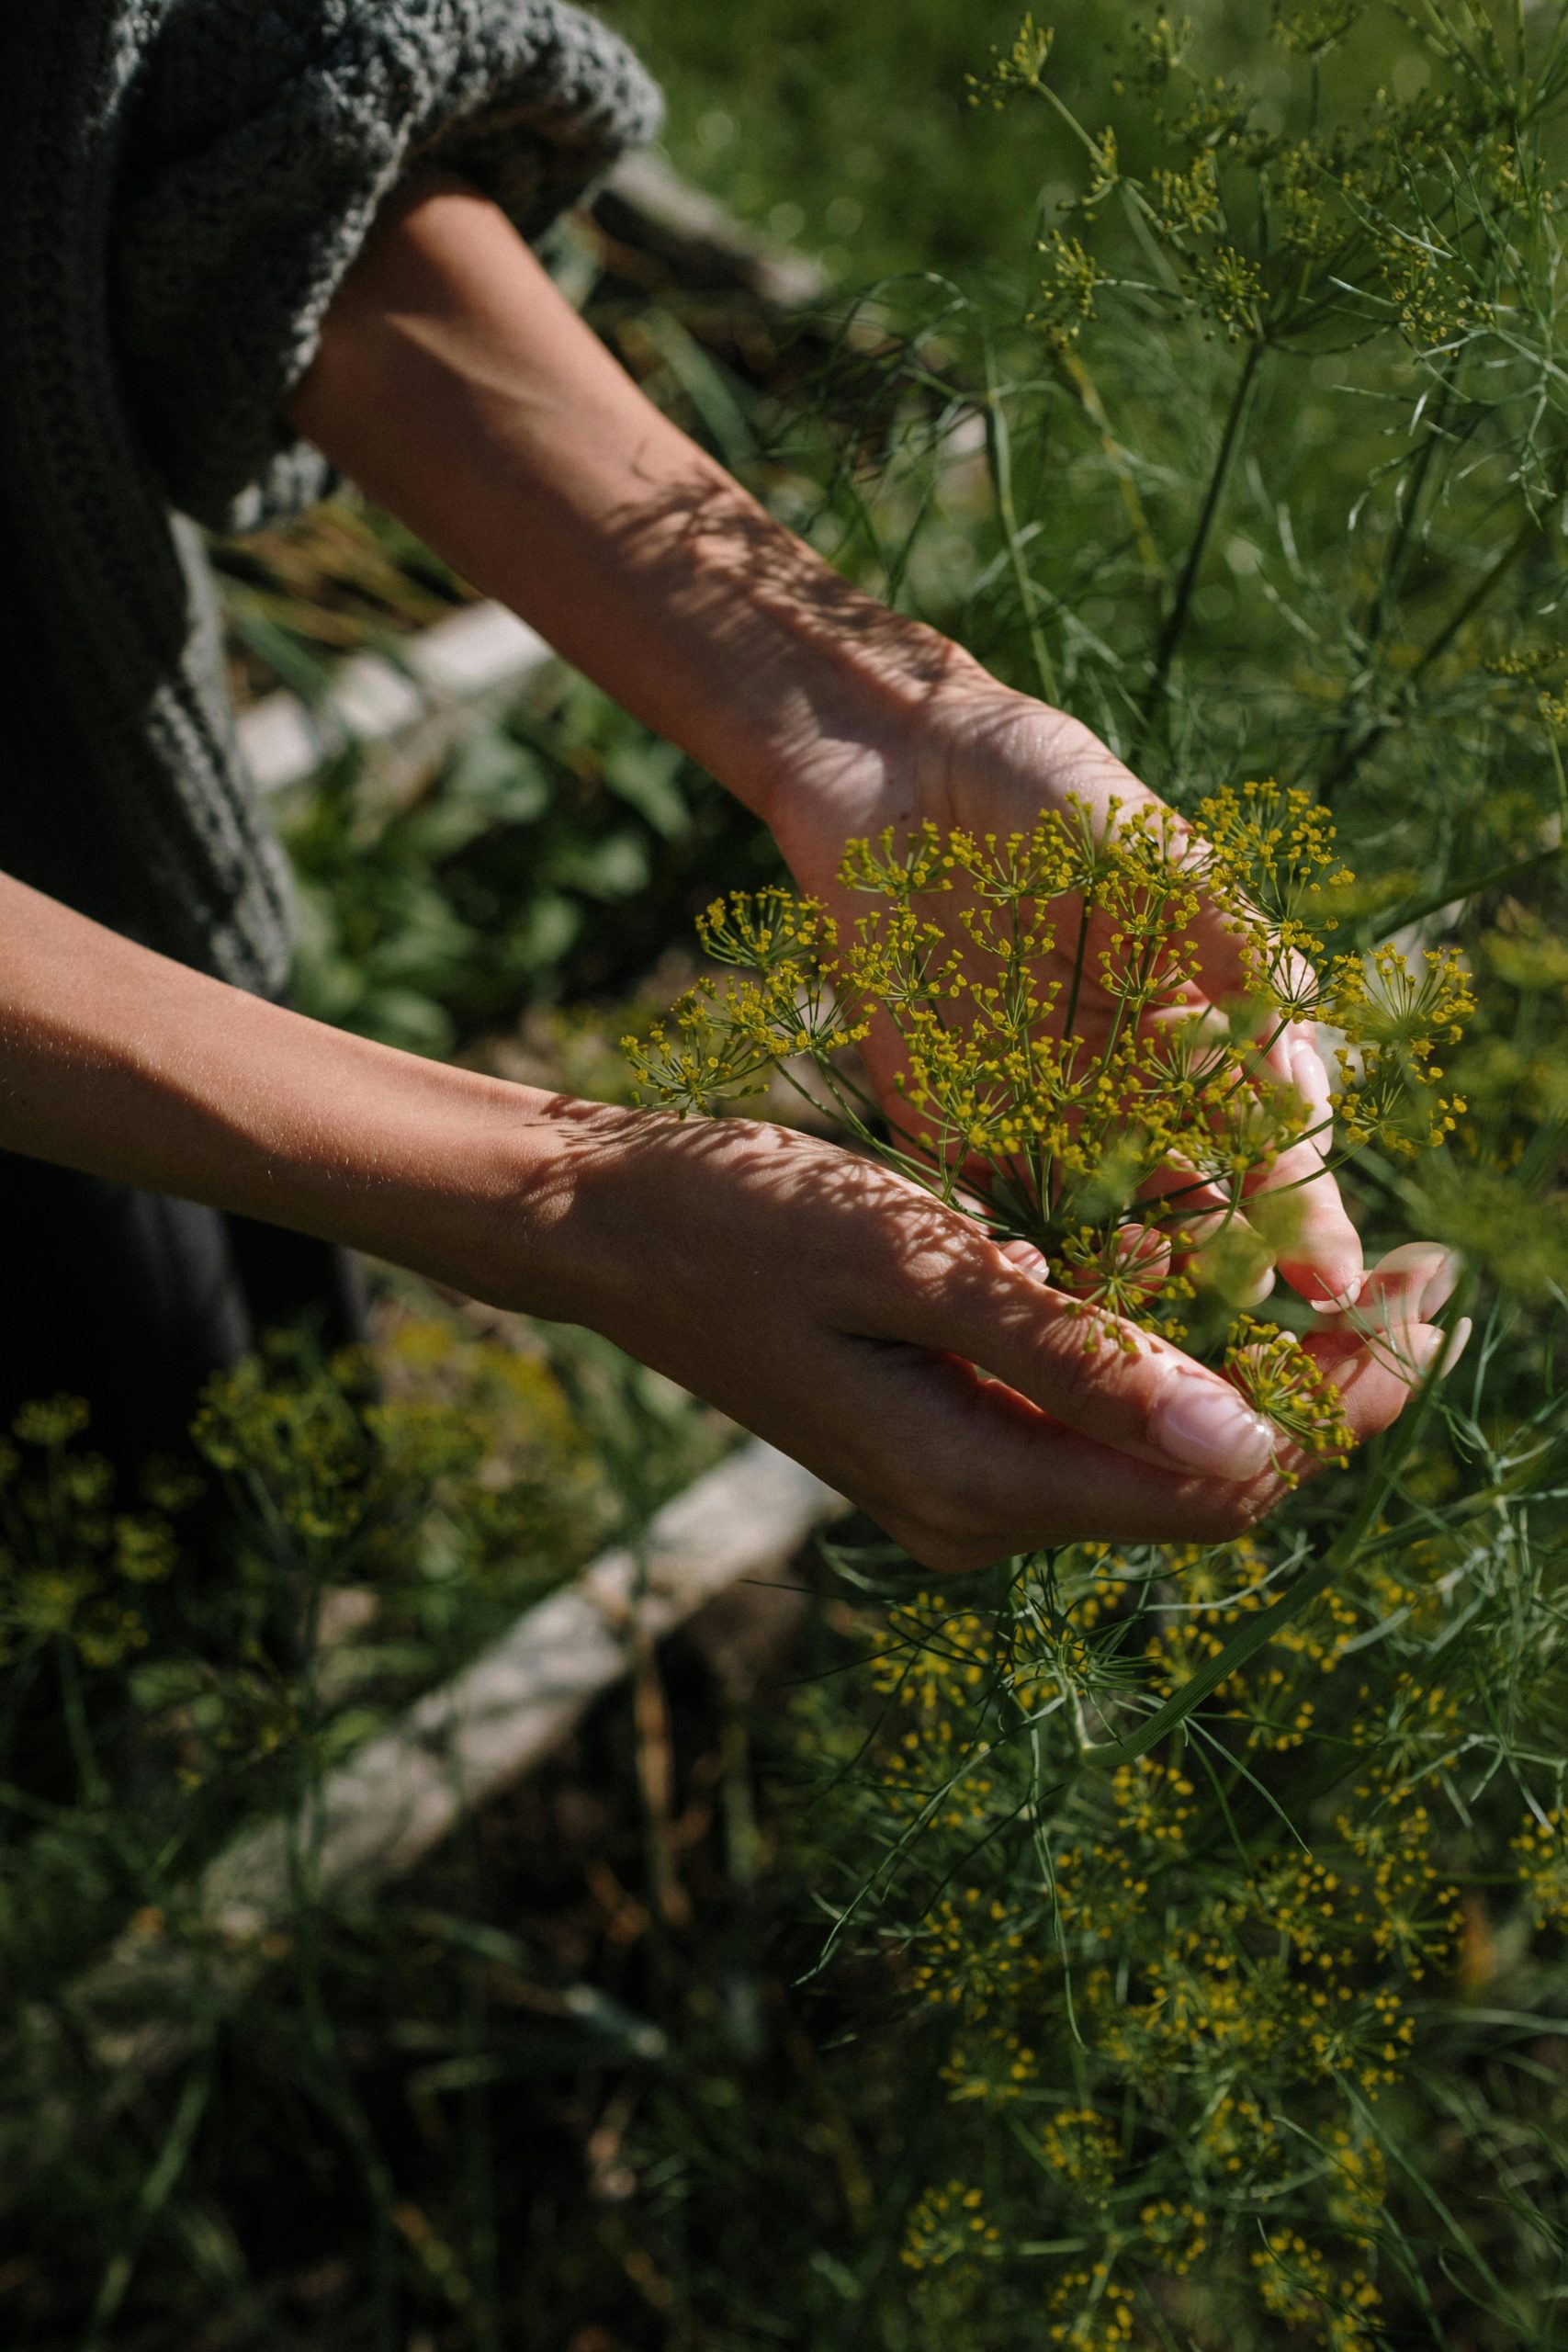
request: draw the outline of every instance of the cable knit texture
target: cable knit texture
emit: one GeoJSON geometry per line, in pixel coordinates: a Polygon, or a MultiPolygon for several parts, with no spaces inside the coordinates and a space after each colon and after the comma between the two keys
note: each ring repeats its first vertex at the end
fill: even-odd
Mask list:
{"type": "Polygon", "coordinates": [[[312,356],[324,312],[385,198],[412,165],[433,160],[471,176],[534,236],[623,150],[657,128],[658,95],[626,49],[592,17],[548,0],[53,0],[8,11],[0,30],[0,520],[7,535],[15,628],[28,654],[25,707],[0,772],[0,865],[134,937],[243,985],[272,991],[283,985],[288,956],[287,879],[238,754],[211,584],[195,525],[247,529],[295,511],[327,486],[325,466],[288,434],[281,409],[312,356]]]}

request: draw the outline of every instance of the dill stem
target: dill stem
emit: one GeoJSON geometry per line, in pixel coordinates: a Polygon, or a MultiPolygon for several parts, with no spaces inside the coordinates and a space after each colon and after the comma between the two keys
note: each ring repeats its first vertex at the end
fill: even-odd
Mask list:
{"type": "Polygon", "coordinates": [[[1079,923],[1067,1002],[1063,1018],[1064,1037],[1073,1037],[1073,1025],[1076,1018],[1086,965],[1089,927],[1089,906],[1085,901],[1080,904],[1079,923]]]}
{"type": "Polygon", "coordinates": [[[1449,881],[1416,898],[1405,900],[1378,919],[1376,931],[1368,937],[1366,944],[1379,944],[1409,925],[1421,921],[1450,905],[1472,899],[1486,892],[1513,886],[1559,863],[1568,847],[1568,838],[1521,860],[1507,861],[1468,881],[1449,881]]]}
{"type": "Polygon", "coordinates": [[[1077,354],[1070,348],[1053,355],[1056,371],[1072,393],[1097,435],[1101,448],[1115,475],[1134,546],[1148,575],[1160,585],[1168,585],[1168,571],[1154,539],[1128,455],[1116,435],[1093,378],[1077,354]]]}
{"type": "Polygon", "coordinates": [[[987,343],[986,360],[987,380],[985,416],[987,455],[997,508],[1020,601],[1025,617],[1031,650],[1041,694],[1047,702],[1055,704],[1059,696],[1055,670],[1041,626],[1037,591],[1021,546],[1013,490],[1010,434],[1007,422],[1002,390],[997,379],[994,354],[987,343]]]}
{"type": "MultiPolygon", "coordinates": [[[[1406,693],[1444,653],[1542,528],[1534,516],[1528,516],[1517,533],[1488,567],[1413,664],[1404,682],[1406,693]]],[[[1394,717],[1386,710],[1368,720],[1359,733],[1353,733],[1350,715],[1348,711],[1337,736],[1337,749],[1319,786],[1320,797],[1325,800],[1350,779],[1395,724],[1394,717]]],[[[1456,894],[1450,892],[1440,904],[1456,894]]]]}
{"type": "Polygon", "coordinates": [[[75,1651],[67,1636],[56,1636],[57,1664],[64,1724],[84,1800],[94,1805],[103,1803],[109,1792],[97,1757],[87,1721],[75,1651]]]}
{"type": "Polygon", "coordinates": [[[1386,636],[1403,582],[1427,478],[1444,434],[1455,390],[1456,370],[1450,367],[1443,375],[1424,440],[1412,469],[1412,478],[1386,553],[1378,585],[1370,605],[1364,632],[1365,649],[1369,650],[1386,636]]]}
{"type": "Polygon", "coordinates": [[[1419,656],[1411,673],[1413,680],[1420,678],[1445,650],[1543,526],[1533,514],[1528,514],[1516,534],[1490,565],[1450,617],[1419,656]]]}
{"type": "Polygon", "coordinates": [[[1139,737],[1144,735],[1167,686],[1170,668],[1190,618],[1191,599],[1223,499],[1250,405],[1266,343],[1256,335],[1249,345],[1233,393],[1195,529],[1171,605],[1155,650],[1151,673],[1139,710],[1139,737]]]}

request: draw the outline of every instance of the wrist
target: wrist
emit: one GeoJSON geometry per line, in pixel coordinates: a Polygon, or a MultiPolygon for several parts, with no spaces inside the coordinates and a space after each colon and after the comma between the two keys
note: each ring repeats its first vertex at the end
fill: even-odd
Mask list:
{"type": "Polygon", "coordinates": [[[623,1198],[644,1129],[665,1123],[654,1114],[496,1082],[493,1095],[476,1108],[447,1247],[441,1264],[429,1261],[418,1268],[489,1304],[556,1320],[582,1323],[614,1337],[626,1295],[647,1276],[647,1218],[635,1214],[649,1184],[632,1182],[631,1216],[623,1198]]]}
{"type": "Polygon", "coordinates": [[[637,1114],[399,1054],[381,1059],[352,1102],[352,1117],[318,1129],[280,1176],[288,1204],[276,1204],[270,1213],[503,1309],[602,1326],[615,1272],[593,1244],[586,1205],[605,1165],[625,1155],[637,1114]]]}
{"type": "Polygon", "coordinates": [[[663,514],[626,531],[627,574],[660,616],[653,636],[663,657],[660,707],[644,695],[641,705],[659,729],[683,747],[776,833],[803,802],[831,801],[851,767],[902,757],[908,743],[931,729],[941,707],[996,684],[964,650],[927,624],[890,610],[834,571],[816,551],[765,515],[736,484],[722,476],[683,503],[678,523],[663,514]]]}
{"type": "Polygon", "coordinates": [[[754,753],[761,783],[759,813],[771,823],[784,797],[832,796],[834,784],[858,758],[902,758],[913,739],[940,723],[943,713],[987,676],[969,654],[929,626],[886,611],[869,599],[845,598],[830,637],[820,637],[791,617],[785,620],[786,642],[767,708],[758,715],[754,753]]]}
{"type": "MultiPolygon", "coordinates": [[[[422,1058],[314,1022],[147,950],[0,875],[0,1146],[113,1181],[247,1215],[401,1264],[501,1306],[599,1321],[604,1279],[579,1199],[592,1170],[629,1151],[650,1115],[607,1109],[422,1058]]],[[[618,1221],[633,1244],[620,1252],[634,1280],[646,1261],[645,1236],[637,1230],[636,1171],[618,1221]]]]}
{"type": "Polygon", "coordinates": [[[770,828],[802,887],[820,894],[836,876],[846,839],[886,829],[911,830],[926,820],[957,822],[962,812],[947,806],[949,783],[982,710],[1012,696],[970,654],[935,630],[870,605],[866,626],[798,661],[790,689],[759,735],[752,788],[739,794],[770,828]]]}
{"type": "Polygon", "coordinates": [[[463,1081],[437,1121],[424,1122],[401,1099],[396,1125],[402,1176],[358,1246],[493,1306],[549,1319],[583,1324],[646,1354],[649,1335],[645,1327],[652,1292],[682,1251],[664,1210],[669,1204],[670,1142],[682,1124],[669,1114],[601,1103],[442,1069],[440,1078],[463,1081]]]}

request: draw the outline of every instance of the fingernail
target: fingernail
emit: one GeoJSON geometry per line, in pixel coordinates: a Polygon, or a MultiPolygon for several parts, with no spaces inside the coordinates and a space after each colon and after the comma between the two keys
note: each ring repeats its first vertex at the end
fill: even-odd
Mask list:
{"type": "Polygon", "coordinates": [[[1002,1245],[1001,1254],[1021,1272],[1038,1281],[1044,1282],[1049,1279],[1049,1266],[1044,1255],[1033,1245],[1021,1239],[1002,1245]]]}
{"type": "Polygon", "coordinates": [[[1375,1294],[1361,1306],[1357,1327],[1375,1330],[1390,1330],[1408,1323],[1430,1323],[1452,1294],[1462,1268],[1461,1260],[1451,1251],[1428,1250],[1417,1254],[1413,1249],[1408,1255],[1394,1251],[1374,1271],[1382,1277],[1375,1294]],[[1403,1283],[1390,1283],[1386,1278],[1391,1272],[1406,1278],[1403,1283]]]}
{"type": "MultiPolygon", "coordinates": [[[[1458,1283],[1461,1270],[1461,1261],[1455,1251],[1444,1250],[1422,1290],[1420,1299],[1420,1315],[1423,1321],[1431,1321],[1451,1295],[1458,1283]]],[[[1463,1328],[1468,1331],[1470,1327],[1467,1319],[1463,1328]]]]}
{"type": "Polygon", "coordinates": [[[1436,1364],[1436,1378],[1445,1377],[1469,1338],[1470,1325],[1467,1318],[1450,1333],[1433,1329],[1392,1328],[1384,1336],[1394,1357],[1395,1366],[1412,1385],[1425,1378],[1436,1364]]]}
{"type": "Polygon", "coordinates": [[[1235,1299],[1235,1304],[1238,1308],[1247,1309],[1260,1303],[1274,1292],[1277,1280],[1276,1270],[1272,1264],[1266,1264],[1258,1272],[1242,1294],[1235,1299]]]}
{"type": "Polygon", "coordinates": [[[1201,1374],[1178,1372],[1171,1377],[1156,1402],[1149,1420],[1149,1436],[1155,1446],[1185,1467],[1236,1481],[1256,1477],[1268,1466],[1277,1442],[1277,1432],[1224,1384],[1201,1374]]]}
{"type": "MultiPolygon", "coordinates": [[[[1419,1279],[1421,1284],[1417,1303],[1419,1320],[1430,1321],[1452,1294],[1463,1267],[1459,1254],[1438,1244],[1418,1242],[1401,1245],[1387,1253],[1373,1271],[1380,1279],[1380,1292],[1385,1301],[1399,1297],[1389,1278],[1397,1276],[1413,1283],[1419,1279]]],[[[1404,1304],[1409,1305],[1408,1293],[1404,1295],[1404,1304]]]]}
{"type": "Polygon", "coordinates": [[[1325,1317],[1345,1314],[1355,1306],[1359,1298],[1367,1278],[1364,1272],[1359,1273],[1340,1292],[1321,1299],[1309,1299],[1316,1314],[1325,1317]]]}

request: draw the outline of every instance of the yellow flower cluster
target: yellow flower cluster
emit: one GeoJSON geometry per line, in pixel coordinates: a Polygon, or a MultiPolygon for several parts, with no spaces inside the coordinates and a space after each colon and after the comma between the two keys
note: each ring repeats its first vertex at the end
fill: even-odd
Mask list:
{"type": "MultiPolygon", "coordinates": [[[[1335,1112],[1344,1139],[1406,1152],[1441,1139],[1463,1105],[1441,1094],[1438,1053],[1458,1036],[1471,1000],[1458,959],[1437,952],[1415,969],[1395,949],[1330,953],[1334,903],[1348,884],[1326,816],[1300,790],[1255,784],[1217,793],[1199,808],[1196,834],[1155,803],[1096,813],[1075,800],[1007,839],[924,826],[908,840],[852,842],[840,878],[868,908],[849,926],[779,888],[716,903],[701,926],[705,955],[722,969],[682,1000],[671,1030],[625,1043],[647,1097],[684,1114],[742,1099],[775,1076],[839,1124],[849,1141],[986,1221],[998,1240],[1034,1246],[1083,1320],[1086,1348],[1142,1324],[1186,1339],[1174,1306],[1201,1295],[1211,1323],[1244,1304],[1290,1237],[1293,1192],[1333,1150],[1323,1119],[1280,1072],[1289,1025],[1321,1021],[1342,1040],[1335,1112]],[[897,1039],[896,1091],[878,1102],[854,1054],[876,1023],[897,1039]],[[1280,1159],[1306,1137],[1308,1167],[1283,1182],[1280,1159]]],[[[1326,1461],[1344,1457],[1350,1433],[1294,1336],[1244,1318],[1231,1329],[1226,1371],[1300,1448],[1326,1461]]]]}
{"type": "Polygon", "coordinates": [[[1052,2290],[1047,2308],[1063,2315],[1049,2326],[1049,2340],[1074,2352],[1123,2352],[1134,2337],[1133,2290],[1113,2277],[1110,2262],[1102,2260],[1093,2265],[1066,2269],[1052,2290]]]}
{"type": "Polygon", "coordinates": [[[17,1668],[50,1652],[68,1680],[80,1668],[125,1677],[152,1738],[171,1745],[180,1784],[195,1788],[222,1765],[248,1764],[294,1746],[304,1727],[299,1678],[281,1669],[252,1629],[286,1594],[299,1607],[303,1639],[321,1586],[342,1577],[345,1563],[379,1610],[398,1583],[424,1613],[446,1608],[454,1570],[516,1590],[530,1577],[544,1582],[603,1525],[609,1501],[594,1482],[581,1430],[547,1364],[458,1333],[448,1324],[407,1321],[368,1354],[354,1349],[323,1364],[304,1342],[283,1338],[209,1385],[194,1431],[198,1449],[234,1498],[227,1592],[243,1627],[220,1662],[197,1650],[170,1656],[166,1619],[159,1648],[149,1640],[148,1591],[175,1580],[181,1555],[180,1517],[207,1487],[196,1462],[154,1458],[141,1468],[137,1497],[121,1495],[113,1465],[90,1447],[89,1409],[80,1398],[54,1397],[24,1406],[0,1449],[0,1664],[17,1668]]]}
{"type": "Polygon", "coordinates": [[[0,1665],[12,1665],[43,1644],[62,1643],[89,1669],[121,1667],[148,1644],[139,1589],[164,1581],[176,1565],[177,1543],[173,1516],[195,1498],[198,1485],[169,1465],[154,1463],[142,1481],[144,1510],[115,1509],[115,1473],[104,1457],[75,1443],[88,1430],[88,1408],[80,1397],[58,1396],[24,1405],[12,1425],[16,1444],[0,1440],[0,1665]]]}
{"type": "Polygon", "coordinates": [[[1374,2284],[1363,2272],[1336,2273],[1325,2254],[1294,2231],[1280,2230],[1266,2233],[1265,2244],[1252,2254],[1266,2309],[1291,2325],[1312,2327],[1325,2352],[1362,2352],[1377,2341],[1380,2333],[1374,2314],[1381,2299],[1374,2284]]]}
{"type": "Polygon", "coordinates": [[[999,2252],[999,2233],[986,2218],[982,2190],[955,2179],[925,2192],[911,2213],[901,2259],[911,2268],[980,2258],[999,2252]]]}
{"type": "Polygon", "coordinates": [[[1110,2121],[1091,2108],[1061,2109],[1046,2125],[1042,2139],[1042,2154],[1047,2168],[1069,2186],[1077,2197],[1092,2206],[1104,2206],[1113,2183],[1118,2150],[1117,2134],[1110,2121]]]}
{"type": "MultiPolygon", "coordinates": [[[[1205,1792],[1228,1758],[1282,1756],[1322,1725],[1352,1760],[1368,1690],[1351,1672],[1367,1623],[1426,1596],[1420,1562],[1375,1557],[1346,1589],[1328,1591],[1229,1680],[1196,1748],[1159,1750],[1068,1783],[1032,1743],[1070,1740],[1126,1686],[1103,1679],[1089,1697],[1041,1668],[1065,1656],[1060,1624],[1076,1620],[1084,1645],[1133,1647],[1168,1688],[1269,1600],[1269,1571],[1259,1545],[1168,1554],[1153,1587],[1111,1547],[1083,1546],[1030,1572],[1001,1610],[957,1609],[939,1591],[914,1594],[878,1625],[873,1679],[886,1714],[860,1791],[886,1804],[889,1838],[919,1832],[955,1863],[908,1933],[908,1988],[947,2047],[942,2072],[957,2115],[994,2113],[1032,2143],[1044,2212],[1034,2232],[1066,2255],[1046,2293],[1055,2343],[1141,2344],[1139,2293],[1152,2276],[1231,2278],[1247,2263],[1255,2304],[1310,2341],[1361,2352],[1378,2335],[1371,2262],[1385,2226],[1387,2180],[1370,2117],[1404,2075],[1416,2045],[1415,1987],[1458,1961],[1461,1917],[1442,1869],[1432,1804],[1453,1742],[1454,1700],[1440,1685],[1395,1680],[1395,1736],[1357,1771],[1310,1850],[1290,1838],[1227,1861],[1205,1792]],[[1257,2264],[1210,2222],[1216,2202],[1255,2214],[1266,2254],[1257,2264]],[[1005,1839],[1022,1814],[1041,1827],[1008,1862],[1005,1839]],[[1079,2096],[1065,2102],[1056,2087],[1070,2047],[1079,2096]],[[1041,1773],[1051,1803],[1028,1795],[1041,1773]]],[[[1540,1874],[1543,1900],[1568,1883],[1557,1820],[1520,1835],[1521,1869],[1540,1874]]],[[[905,2246],[911,2266],[937,2258],[922,2202],[905,2246]]]]}
{"type": "Polygon", "coordinates": [[[1517,1860],[1518,1874],[1539,1925],[1568,1926],[1568,1815],[1560,1807],[1553,1807],[1542,1818],[1531,1816],[1510,1843],[1517,1860]]]}

